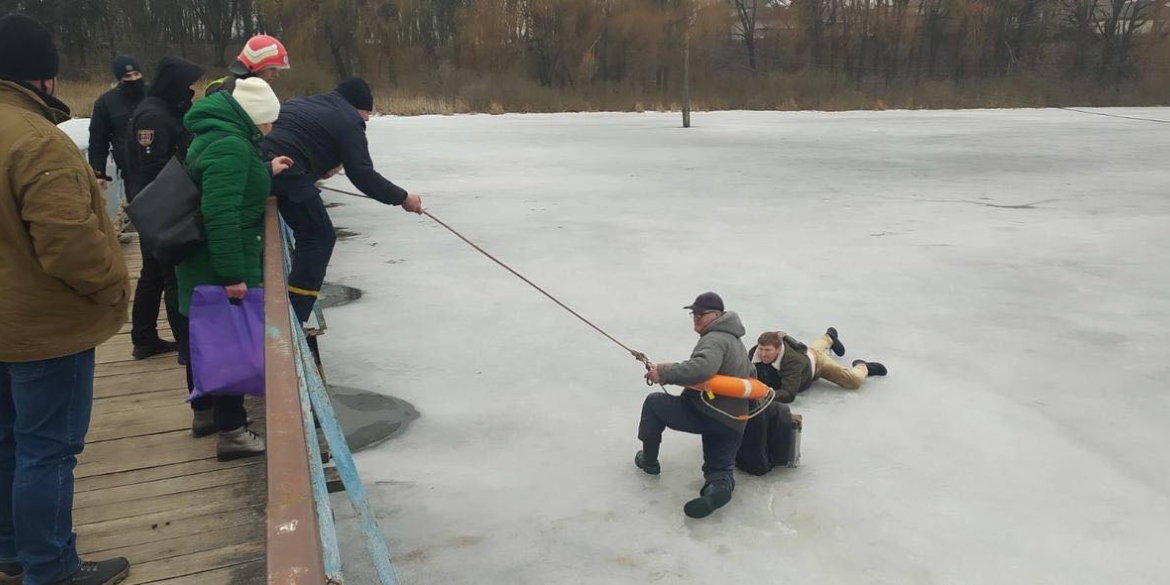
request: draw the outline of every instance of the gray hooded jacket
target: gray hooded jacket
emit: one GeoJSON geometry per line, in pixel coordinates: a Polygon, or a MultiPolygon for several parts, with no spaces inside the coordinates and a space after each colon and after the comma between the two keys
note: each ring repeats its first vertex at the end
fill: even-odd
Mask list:
{"type": "MultiPolygon", "coordinates": [[[[726,312],[704,330],[689,359],[685,362],[664,365],[659,368],[660,377],[663,383],[687,387],[704,382],[716,374],[745,378],[754,377],[755,369],[748,357],[748,352],[741,340],[746,331],[738,315],[733,312],[726,312]]],[[[684,398],[692,402],[701,412],[742,433],[746,423],[719,413],[717,409],[733,416],[747,415],[749,405],[748,400],[719,396],[710,399],[702,393],[688,388],[683,391],[684,398]]]]}

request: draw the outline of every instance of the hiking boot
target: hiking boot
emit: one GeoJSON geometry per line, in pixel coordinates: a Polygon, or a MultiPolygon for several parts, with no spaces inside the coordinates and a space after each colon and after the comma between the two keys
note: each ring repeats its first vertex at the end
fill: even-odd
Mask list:
{"type": "Polygon", "coordinates": [[[652,475],[659,475],[661,471],[660,463],[656,460],[649,460],[646,456],[643,450],[639,450],[636,455],[634,461],[636,466],[647,474],[652,475]]]}
{"type": "Polygon", "coordinates": [[[217,453],[217,459],[222,462],[232,461],[237,459],[261,455],[266,451],[265,442],[262,437],[245,426],[232,431],[220,431],[218,436],[217,453]]]}
{"type": "Polygon", "coordinates": [[[83,561],[80,568],[74,573],[68,577],[55,583],[54,585],[112,585],[122,582],[129,574],[130,565],[127,559],[119,557],[98,562],[88,561],[83,561]]]}
{"type": "Polygon", "coordinates": [[[829,327],[825,333],[831,338],[832,342],[830,349],[839,357],[844,355],[846,351],[844,345],[839,339],[838,331],[833,327],[829,327]]]}
{"type": "Polygon", "coordinates": [[[166,341],[159,338],[144,344],[135,344],[132,355],[135,360],[143,360],[155,356],[178,351],[178,343],[171,341],[166,341]]]}
{"type": "Polygon", "coordinates": [[[697,519],[707,517],[717,509],[721,508],[732,500],[732,490],[724,482],[714,484],[707,484],[701,491],[701,496],[686,503],[684,507],[684,512],[688,517],[697,519]]]}
{"type": "Polygon", "coordinates": [[[21,585],[23,581],[23,566],[19,563],[4,563],[0,565],[0,585],[21,585]]]}
{"type": "Polygon", "coordinates": [[[207,409],[205,410],[197,410],[193,411],[192,428],[192,433],[194,437],[199,438],[213,434],[217,431],[214,418],[214,409],[207,409]]]}
{"type": "Polygon", "coordinates": [[[869,376],[883,376],[887,375],[887,369],[883,364],[876,362],[867,362],[863,360],[854,360],[852,363],[853,367],[859,364],[866,364],[869,376]]]}

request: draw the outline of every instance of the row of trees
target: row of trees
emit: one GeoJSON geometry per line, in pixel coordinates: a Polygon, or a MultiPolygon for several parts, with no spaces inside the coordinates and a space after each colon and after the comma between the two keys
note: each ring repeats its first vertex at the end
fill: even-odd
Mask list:
{"type": "Polygon", "coordinates": [[[246,37],[260,30],[282,37],[291,51],[297,75],[336,78],[358,73],[386,86],[430,88],[456,77],[466,84],[478,80],[519,79],[568,92],[603,89],[642,95],[674,96],[680,89],[684,43],[690,46],[692,76],[705,92],[776,75],[810,74],[840,82],[898,84],[945,80],[963,82],[1031,75],[1084,80],[1100,86],[1121,85],[1164,73],[1170,63],[1166,2],[1162,0],[0,0],[6,11],[28,12],[54,28],[75,75],[99,75],[111,54],[131,51],[148,62],[169,51],[222,67],[246,37]]]}

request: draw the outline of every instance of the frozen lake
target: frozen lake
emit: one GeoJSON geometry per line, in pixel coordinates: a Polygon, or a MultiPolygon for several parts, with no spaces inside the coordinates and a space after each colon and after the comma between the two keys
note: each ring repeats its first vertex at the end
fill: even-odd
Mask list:
{"type": "MultiPolygon", "coordinates": [[[[330,331],[322,344],[332,384],[384,391],[413,403],[422,414],[406,434],[357,457],[404,584],[493,583],[1165,583],[1170,542],[1170,335],[1170,182],[1168,125],[1058,110],[1009,111],[695,114],[695,129],[681,130],[677,114],[611,114],[381,118],[369,125],[375,161],[388,177],[423,196],[427,208],[617,337],[658,361],[681,361],[696,341],[684,306],[701,291],[716,290],[747,324],[749,344],[763,330],[782,329],[807,340],[834,324],[853,358],[883,361],[891,371],[853,394],[818,382],[793,405],[805,418],[802,467],[755,478],[740,473],[734,502],[707,520],[686,520],[680,507],[701,487],[699,437],[668,432],[663,444],[661,477],[647,477],[632,465],[643,386],[640,366],[615,346],[431,222],[364,199],[329,194],[334,222],[360,235],[338,243],[329,280],[363,289],[361,301],[328,312],[330,331]]],[[[365,555],[347,508],[339,508],[349,561],[365,555]]],[[[1170,120],[1170,108],[1096,111],[1170,120]]]]}

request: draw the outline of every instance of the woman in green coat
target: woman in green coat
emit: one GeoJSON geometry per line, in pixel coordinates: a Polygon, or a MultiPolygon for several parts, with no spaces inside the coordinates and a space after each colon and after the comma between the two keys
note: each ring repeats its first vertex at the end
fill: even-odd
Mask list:
{"type": "MultiPolygon", "coordinates": [[[[279,174],[292,163],[287,157],[277,157],[269,168],[260,156],[257,146],[262,136],[270,130],[279,113],[280,104],[270,87],[260,77],[239,81],[233,93],[218,92],[196,103],[185,116],[184,125],[195,135],[185,162],[202,195],[201,207],[205,238],[203,246],[177,267],[179,307],[182,314],[188,317],[193,291],[197,285],[223,285],[229,298],[243,299],[248,288],[261,286],[264,219],[266,200],[270,192],[272,174],[279,174]]],[[[265,448],[263,438],[247,428],[247,418],[242,396],[205,396],[192,401],[194,415],[192,430],[197,437],[218,431],[217,457],[223,461],[262,454],[265,448]]]]}

